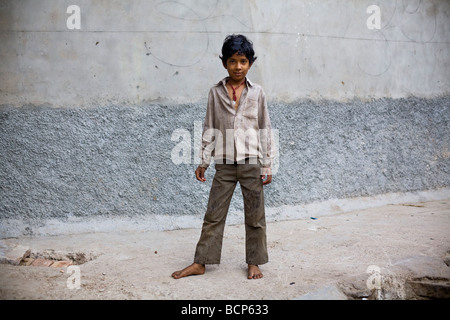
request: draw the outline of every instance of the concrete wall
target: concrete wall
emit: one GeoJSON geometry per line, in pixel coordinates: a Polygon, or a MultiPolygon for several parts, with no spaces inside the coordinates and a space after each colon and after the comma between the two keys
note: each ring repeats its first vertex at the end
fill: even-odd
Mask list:
{"type": "Polygon", "coordinates": [[[448,1],[367,1],[363,0],[277,1],[262,0],[250,1],[185,0],[181,1],[93,1],[5,0],[0,3],[2,69],[0,81],[2,86],[2,102],[10,104],[43,103],[64,107],[96,106],[111,102],[117,103],[128,102],[137,103],[150,101],[180,103],[203,101],[209,87],[225,74],[218,58],[224,37],[230,33],[245,33],[253,40],[259,59],[251,73],[252,79],[263,86],[272,100],[290,102],[305,98],[343,99],[418,96],[440,95],[449,91],[449,44],[450,30],[448,1]],[[67,24],[72,22],[72,13],[66,13],[69,6],[75,4],[80,7],[80,29],[68,29],[67,24]],[[373,22],[367,8],[376,3],[380,9],[380,29],[369,29],[373,22]]]}
{"type": "MultiPolygon", "coordinates": [[[[214,169],[208,171],[209,182],[201,185],[194,180],[196,130],[204,118],[206,97],[210,86],[226,75],[219,58],[222,41],[228,33],[244,33],[253,40],[258,58],[248,76],[264,87],[269,100],[273,126],[279,130],[278,170],[273,183],[266,189],[268,210],[283,218],[278,208],[332,199],[450,188],[450,95],[450,3],[446,1],[214,1],[0,1],[0,211],[2,224],[0,236],[35,233],[52,221],[58,224],[58,230],[42,232],[60,232],[61,226],[72,221],[88,221],[93,218],[110,220],[118,217],[162,228],[187,226],[184,219],[175,226],[161,217],[202,217],[214,169]],[[173,163],[173,150],[184,140],[189,147],[189,163],[173,163]],[[80,7],[80,15],[73,11],[71,5],[80,7]],[[380,8],[379,25],[376,9],[380,8]],[[172,135],[184,131],[184,136],[172,135]]],[[[230,211],[241,212],[242,206],[238,189],[230,211]]]]}

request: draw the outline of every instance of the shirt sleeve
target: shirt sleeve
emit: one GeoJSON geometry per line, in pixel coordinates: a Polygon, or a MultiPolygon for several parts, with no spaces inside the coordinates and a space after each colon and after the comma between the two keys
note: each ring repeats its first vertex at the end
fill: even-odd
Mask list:
{"type": "Polygon", "coordinates": [[[202,140],[200,152],[199,156],[201,161],[199,167],[208,168],[210,164],[213,151],[215,147],[215,141],[214,118],[214,96],[211,89],[209,93],[206,113],[202,135],[202,140]]]}
{"type": "Polygon", "coordinates": [[[258,119],[259,123],[260,139],[260,144],[262,156],[261,160],[263,168],[271,168],[273,160],[275,156],[274,147],[274,142],[272,128],[268,108],[265,93],[262,88],[261,90],[259,100],[259,110],[260,110],[258,119]]]}

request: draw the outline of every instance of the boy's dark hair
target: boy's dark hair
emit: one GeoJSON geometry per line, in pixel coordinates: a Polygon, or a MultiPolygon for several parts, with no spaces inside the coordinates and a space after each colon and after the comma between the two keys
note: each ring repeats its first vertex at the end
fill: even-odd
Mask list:
{"type": "Polygon", "coordinates": [[[222,55],[220,58],[225,66],[226,66],[227,61],[233,54],[237,53],[240,55],[245,55],[251,65],[256,60],[255,53],[253,47],[253,43],[243,35],[237,35],[233,34],[227,36],[224,41],[222,49],[222,55]]]}

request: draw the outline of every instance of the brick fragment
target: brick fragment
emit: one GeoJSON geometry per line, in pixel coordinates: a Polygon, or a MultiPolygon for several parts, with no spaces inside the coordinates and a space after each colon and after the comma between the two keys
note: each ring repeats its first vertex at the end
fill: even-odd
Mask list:
{"type": "Polygon", "coordinates": [[[41,258],[38,258],[34,260],[31,265],[34,266],[43,266],[48,267],[52,265],[54,261],[52,260],[45,259],[41,258]]]}
{"type": "Polygon", "coordinates": [[[33,263],[35,259],[31,258],[23,258],[19,265],[24,266],[29,266],[33,263]]]}
{"type": "Polygon", "coordinates": [[[72,265],[72,261],[68,260],[63,260],[65,261],[54,261],[52,265],[50,266],[53,268],[60,268],[67,267],[71,265],[72,265]]]}

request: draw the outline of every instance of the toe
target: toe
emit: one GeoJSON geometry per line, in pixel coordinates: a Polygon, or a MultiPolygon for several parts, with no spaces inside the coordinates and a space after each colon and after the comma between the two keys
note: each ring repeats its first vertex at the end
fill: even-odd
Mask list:
{"type": "Polygon", "coordinates": [[[180,273],[182,272],[179,271],[177,271],[173,273],[172,276],[173,278],[178,279],[180,277],[180,273]]]}

